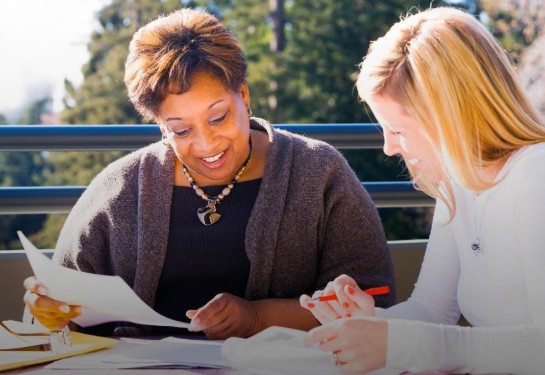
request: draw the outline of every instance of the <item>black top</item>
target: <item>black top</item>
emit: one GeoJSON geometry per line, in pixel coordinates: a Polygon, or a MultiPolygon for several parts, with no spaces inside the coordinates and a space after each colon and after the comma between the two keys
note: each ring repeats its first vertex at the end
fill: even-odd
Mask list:
{"type": "MultiPolygon", "coordinates": [[[[245,232],[261,183],[261,179],[237,183],[229,195],[217,206],[217,210],[222,216],[216,223],[206,226],[201,223],[197,215],[197,209],[206,206],[206,202],[189,187],[174,186],[172,202],[168,246],[156,296],[154,309],[164,316],[181,321],[189,321],[185,314],[188,309],[199,309],[219,293],[226,292],[244,298],[250,266],[245,250],[245,232]]],[[[188,335],[188,330],[171,327],[152,327],[152,335],[188,335]]],[[[210,196],[216,196],[224,189],[223,185],[202,188],[210,196]]]]}

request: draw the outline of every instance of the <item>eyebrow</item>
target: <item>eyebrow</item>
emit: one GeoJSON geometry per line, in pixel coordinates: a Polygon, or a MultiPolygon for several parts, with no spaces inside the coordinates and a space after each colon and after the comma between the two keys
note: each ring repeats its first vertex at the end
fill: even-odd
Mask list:
{"type": "MultiPolygon", "coordinates": [[[[210,109],[217,104],[226,100],[223,98],[221,99],[219,99],[209,105],[207,109],[208,110],[210,109]]],[[[179,117],[169,117],[164,121],[167,122],[173,120],[183,120],[183,118],[179,117]]]]}

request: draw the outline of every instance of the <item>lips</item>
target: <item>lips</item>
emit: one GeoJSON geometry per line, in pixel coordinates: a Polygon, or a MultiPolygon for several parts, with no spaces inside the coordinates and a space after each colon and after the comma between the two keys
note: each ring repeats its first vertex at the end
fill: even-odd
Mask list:
{"type": "Polygon", "coordinates": [[[222,155],[223,157],[224,152],[222,151],[216,155],[209,157],[202,158],[205,162],[209,163],[213,163],[220,159],[221,157],[222,155]]]}
{"type": "Polygon", "coordinates": [[[221,167],[224,163],[226,160],[226,150],[225,150],[213,155],[200,158],[201,161],[204,166],[211,169],[215,169],[221,167]]]}

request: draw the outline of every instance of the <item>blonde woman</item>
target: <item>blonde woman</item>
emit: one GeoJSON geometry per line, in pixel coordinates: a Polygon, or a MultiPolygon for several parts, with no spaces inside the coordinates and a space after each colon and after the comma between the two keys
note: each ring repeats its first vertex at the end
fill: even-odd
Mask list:
{"type": "Polygon", "coordinates": [[[435,8],[409,16],[396,24],[381,38],[374,42],[362,64],[357,86],[360,97],[369,105],[384,131],[384,152],[388,155],[402,155],[416,185],[437,199],[434,221],[420,275],[410,300],[387,309],[374,308],[373,299],[363,293],[354,280],[344,274],[328,284],[323,293],[337,293],[338,302],[311,303],[306,294],[300,300],[324,325],[309,331],[307,345],[318,343],[322,350],[331,352],[344,373],[365,373],[385,366],[398,371],[422,371],[435,370],[458,373],[482,373],[505,372],[520,374],[545,374],[545,128],[516,81],[513,67],[505,53],[486,28],[472,16],[453,8],[435,8]],[[473,327],[455,326],[462,313],[473,327]]]}

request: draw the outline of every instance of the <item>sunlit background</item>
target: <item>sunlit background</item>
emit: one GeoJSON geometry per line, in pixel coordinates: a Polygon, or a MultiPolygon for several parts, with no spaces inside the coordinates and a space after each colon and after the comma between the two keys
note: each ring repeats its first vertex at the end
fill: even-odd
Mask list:
{"type": "Polygon", "coordinates": [[[10,119],[14,119],[24,107],[34,100],[45,97],[53,97],[54,112],[62,110],[63,82],[65,78],[77,84],[82,81],[81,67],[88,59],[87,45],[92,30],[97,27],[96,12],[111,0],[0,0],[0,112],[10,119]]]}
{"type": "MultiPolygon", "coordinates": [[[[220,18],[233,32],[242,45],[248,60],[250,93],[253,113],[276,124],[366,123],[374,121],[358,100],[354,88],[357,66],[371,41],[383,34],[389,26],[409,11],[430,6],[460,6],[480,19],[494,34],[518,67],[522,85],[545,120],[545,0],[193,0],[0,0],[0,125],[55,125],[140,124],[144,122],[129,101],[123,82],[123,71],[131,35],[141,26],[150,20],[184,6],[206,9],[220,18]]],[[[10,187],[86,186],[103,167],[122,156],[126,151],[108,151],[34,152],[0,151],[0,189],[10,187]]],[[[16,232],[21,229],[40,248],[53,248],[67,214],[0,214],[0,249],[21,249],[16,232]]],[[[343,149],[343,153],[360,179],[366,182],[407,180],[407,174],[398,158],[387,158],[380,149],[350,150],[343,149]]],[[[383,208],[379,210],[389,240],[428,238],[431,210],[422,206],[405,208],[383,208]]]]}

